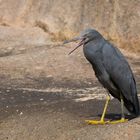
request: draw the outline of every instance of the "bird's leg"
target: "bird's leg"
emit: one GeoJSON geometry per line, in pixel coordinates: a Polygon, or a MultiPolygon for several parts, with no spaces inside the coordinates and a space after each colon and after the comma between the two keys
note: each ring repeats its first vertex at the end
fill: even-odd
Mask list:
{"type": "Polygon", "coordinates": [[[87,120],[85,121],[89,124],[105,124],[110,122],[108,121],[104,121],[104,119],[107,108],[110,98],[109,94],[108,94],[104,108],[101,118],[99,121],[95,120],[87,120]]]}
{"type": "Polygon", "coordinates": [[[124,102],[122,96],[120,97],[121,99],[121,116],[122,114],[121,119],[121,120],[125,120],[124,107],[124,102]]]}
{"type": "Polygon", "coordinates": [[[107,98],[103,112],[100,120],[99,121],[95,120],[87,120],[85,121],[89,124],[112,124],[123,123],[128,121],[128,119],[125,119],[124,110],[124,103],[123,98],[124,97],[120,96],[121,102],[121,115],[122,115],[120,120],[110,121],[104,121],[104,119],[107,108],[110,98],[109,94],[107,97],[107,98]]]}
{"type": "Polygon", "coordinates": [[[124,108],[124,103],[122,95],[120,95],[121,103],[121,119],[119,120],[114,121],[110,121],[109,123],[114,124],[127,122],[128,120],[129,119],[125,119],[124,108]]]}
{"type": "Polygon", "coordinates": [[[104,119],[105,115],[108,105],[108,104],[110,100],[110,96],[108,94],[106,101],[103,112],[101,118],[101,120],[99,121],[104,122],[104,119]]]}

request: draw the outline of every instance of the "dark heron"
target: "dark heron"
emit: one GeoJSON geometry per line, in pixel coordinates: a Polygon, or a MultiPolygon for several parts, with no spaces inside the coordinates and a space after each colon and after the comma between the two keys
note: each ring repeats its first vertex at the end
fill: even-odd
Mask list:
{"type": "Polygon", "coordinates": [[[79,47],[83,45],[83,51],[86,58],[90,63],[92,66],[96,76],[101,84],[102,84],[104,88],[108,90],[108,94],[105,106],[100,120],[99,121],[95,120],[88,120],[86,121],[90,124],[97,124],[116,123],[128,121],[125,118],[124,110],[124,106],[126,107],[128,111],[136,117],[138,116],[140,111],[139,108],[139,104],[134,76],[130,67],[128,63],[123,55],[119,50],[106,40],[104,38],[99,32],[93,29],[85,29],[80,35],[80,36],[64,42],[64,44],[74,41],[81,40],[77,47],[68,54],[70,54],[79,47]],[[120,120],[112,121],[105,121],[104,119],[110,97],[110,94],[119,100],[121,104],[121,118],[120,120]]]}

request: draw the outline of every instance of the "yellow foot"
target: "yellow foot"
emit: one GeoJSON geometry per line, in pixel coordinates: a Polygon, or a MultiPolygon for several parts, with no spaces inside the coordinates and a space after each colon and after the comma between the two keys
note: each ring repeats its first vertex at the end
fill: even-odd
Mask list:
{"type": "Polygon", "coordinates": [[[122,118],[122,119],[114,121],[110,121],[98,120],[100,121],[94,120],[86,120],[85,122],[89,124],[98,125],[108,124],[112,124],[123,123],[128,121],[128,119],[126,119],[122,118]]]}
{"type": "Polygon", "coordinates": [[[89,124],[97,125],[100,124],[101,125],[110,123],[108,122],[110,121],[105,121],[101,120],[97,121],[98,120],[86,120],[85,122],[89,124]]]}
{"type": "Polygon", "coordinates": [[[112,121],[110,121],[109,124],[115,124],[120,123],[124,123],[128,121],[128,119],[127,119],[121,118],[123,119],[112,121]]]}

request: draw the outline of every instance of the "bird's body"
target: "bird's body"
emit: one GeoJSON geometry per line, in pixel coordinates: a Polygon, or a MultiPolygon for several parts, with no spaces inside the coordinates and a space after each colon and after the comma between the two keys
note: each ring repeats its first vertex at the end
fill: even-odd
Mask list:
{"type": "Polygon", "coordinates": [[[124,100],[124,104],[129,111],[136,116],[139,115],[139,106],[137,94],[136,85],[134,77],[130,67],[128,63],[125,58],[119,50],[102,37],[103,38],[100,38],[94,42],[94,40],[89,42],[83,46],[83,48],[84,54],[86,58],[91,64],[95,72],[95,74],[101,84],[108,90],[111,95],[119,100],[120,100],[120,94],[122,95],[124,100]]]}
{"type": "MultiPolygon", "coordinates": [[[[111,95],[116,98],[121,102],[122,114],[122,118],[120,122],[124,122],[124,113],[123,106],[125,106],[131,114],[135,115],[136,118],[140,113],[139,104],[137,93],[135,80],[131,69],[127,61],[123,55],[119,50],[119,49],[115,47],[110,43],[106,40],[104,38],[99,32],[93,29],[86,29],[81,33],[80,37],[77,37],[71,40],[66,42],[67,43],[77,40],[82,40],[76,48],[77,48],[82,45],[83,45],[83,51],[86,58],[90,63],[92,66],[96,76],[101,84],[102,84],[104,88],[106,88],[111,95]]],[[[109,99],[110,98],[108,98],[100,121],[89,121],[89,123],[98,124],[104,124],[104,118],[109,99]]],[[[69,52],[72,53],[73,51],[69,52]]]]}

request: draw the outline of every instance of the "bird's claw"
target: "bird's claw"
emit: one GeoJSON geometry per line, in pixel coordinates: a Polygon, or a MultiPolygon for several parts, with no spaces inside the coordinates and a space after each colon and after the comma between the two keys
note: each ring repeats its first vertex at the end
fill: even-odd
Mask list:
{"type": "Polygon", "coordinates": [[[128,121],[128,119],[122,118],[120,120],[110,121],[109,124],[113,124],[124,123],[128,121]]]}
{"type": "Polygon", "coordinates": [[[99,120],[100,121],[96,120],[85,120],[86,123],[96,125],[101,125],[109,123],[109,121],[105,121],[99,120]]]}
{"type": "Polygon", "coordinates": [[[107,120],[109,121],[99,120],[100,121],[96,120],[85,120],[86,123],[93,125],[99,125],[110,124],[114,124],[123,123],[128,121],[128,119],[121,118],[123,119],[113,121],[107,120]]]}

